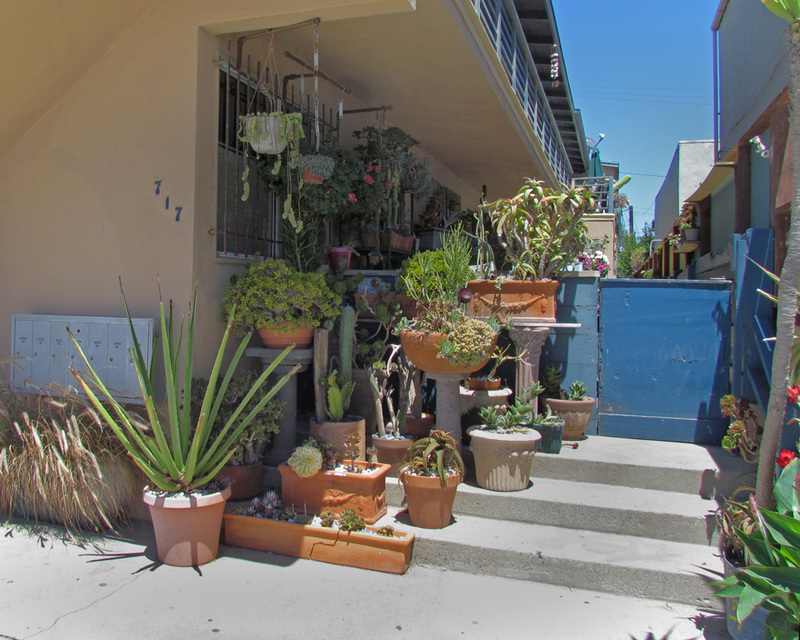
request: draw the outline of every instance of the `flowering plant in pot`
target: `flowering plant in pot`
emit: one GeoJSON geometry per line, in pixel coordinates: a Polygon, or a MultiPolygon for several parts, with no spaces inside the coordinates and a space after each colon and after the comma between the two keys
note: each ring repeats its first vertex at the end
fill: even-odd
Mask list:
{"type": "Polygon", "coordinates": [[[300,348],[308,346],[313,338],[313,330],[324,322],[337,318],[340,312],[340,296],[327,287],[323,273],[302,273],[278,259],[267,259],[247,266],[245,273],[231,276],[221,303],[221,310],[232,318],[236,332],[243,335],[256,328],[268,348],[279,348],[288,344],[296,344],[300,348]],[[293,335],[300,328],[304,334],[297,336],[293,335]],[[231,313],[235,306],[235,313],[231,313]]]}
{"type": "Polygon", "coordinates": [[[216,557],[224,502],[230,494],[230,488],[220,490],[218,485],[209,485],[234,454],[237,442],[256,416],[300,367],[283,376],[249,411],[244,410],[292,348],[287,347],[257,379],[241,400],[217,436],[212,439],[211,430],[231,378],[249,342],[249,335],[239,345],[224,375],[220,378],[227,343],[233,328],[234,305],[212,368],[197,420],[193,420],[190,402],[181,402],[181,390],[191,398],[196,298],[196,291],[189,309],[185,336],[183,320],[176,336],[171,309],[167,317],[163,299],[160,300],[161,343],[167,399],[164,415],[158,411],[154,370],[148,367],[139,345],[126,301],[125,306],[134,347],[130,352],[140,385],[148,420],[148,429],[143,429],[140,418],[115,399],[113,394],[102,382],[74,336],[72,340],[86,368],[82,371],[71,369],[88,399],[151,483],[142,496],[150,508],[156,534],[159,560],[166,564],[186,566],[208,563],[216,557]],[[182,359],[184,366],[182,377],[179,368],[182,359]]]}
{"type": "Polygon", "coordinates": [[[487,406],[477,409],[483,424],[467,429],[471,439],[470,449],[475,456],[476,478],[480,487],[495,491],[520,491],[529,486],[531,462],[543,435],[534,427],[553,426],[560,420],[549,411],[543,416],[536,414],[536,398],[544,389],[535,381],[509,405],[487,406]]]}
{"type": "Polygon", "coordinates": [[[470,282],[468,286],[477,294],[473,304],[475,311],[485,315],[493,311],[526,318],[532,317],[555,323],[555,296],[559,283],[551,278],[561,269],[575,260],[586,244],[588,230],[583,216],[595,208],[593,194],[588,190],[563,186],[558,190],[547,187],[544,182],[527,178],[517,195],[485,205],[478,214],[476,236],[479,243],[479,272],[483,280],[470,282]],[[488,216],[500,255],[495,254],[489,234],[485,232],[484,215],[488,216]],[[537,282],[550,281],[537,288],[528,285],[529,281],[537,282]]]}
{"type": "Polygon", "coordinates": [[[408,462],[399,469],[400,478],[405,490],[409,516],[413,525],[425,528],[442,528],[450,524],[453,506],[458,485],[464,477],[465,471],[458,444],[451,435],[440,430],[433,430],[429,436],[416,441],[409,453],[408,462]]]}
{"type": "MultiPolygon", "coordinates": [[[[251,421],[249,427],[243,431],[235,444],[234,453],[220,472],[219,478],[228,478],[231,482],[231,500],[249,499],[262,492],[263,455],[272,434],[279,432],[278,422],[283,412],[284,402],[273,397],[251,421]]],[[[242,399],[252,387],[258,376],[253,370],[246,370],[232,377],[212,426],[210,438],[214,439],[219,435],[242,399]]],[[[208,385],[208,380],[203,378],[193,379],[191,394],[191,407],[193,420],[197,420],[202,409],[202,404],[208,385]]],[[[254,407],[269,390],[262,386],[247,406],[254,407]]]]}

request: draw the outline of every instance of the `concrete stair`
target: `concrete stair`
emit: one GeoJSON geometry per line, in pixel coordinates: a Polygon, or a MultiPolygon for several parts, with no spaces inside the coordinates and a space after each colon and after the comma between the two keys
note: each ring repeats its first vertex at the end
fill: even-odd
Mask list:
{"type": "MultiPolygon", "coordinates": [[[[754,483],[754,468],[716,447],[591,436],[576,449],[564,448],[559,455],[538,454],[533,461],[532,486],[521,492],[499,493],[480,489],[470,477],[459,488],[454,509],[455,524],[438,531],[414,528],[402,506],[403,490],[396,480],[388,480],[387,497],[391,512],[379,524],[391,524],[416,532],[414,563],[470,573],[526,580],[627,596],[644,597],[672,602],[717,607],[706,581],[722,570],[713,533],[713,515],[719,495],[727,495],[737,486],[754,483]]],[[[468,451],[464,461],[472,468],[468,451]]]]}

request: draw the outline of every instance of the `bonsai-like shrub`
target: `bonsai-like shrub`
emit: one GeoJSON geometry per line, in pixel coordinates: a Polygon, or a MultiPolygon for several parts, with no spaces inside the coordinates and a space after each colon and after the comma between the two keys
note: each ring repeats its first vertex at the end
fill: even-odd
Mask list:
{"type": "Polygon", "coordinates": [[[409,473],[421,476],[436,477],[440,479],[442,486],[446,486],[448,477],[457,474],[464,475],[464,464],[458,449],[458,444],[449,434],[441,430],[433,430],[428,437],[421,438],[415,442],[408,455],[409,461],[400,468],[400,473],[409,473]]]}
{"type": "Polygon", "coordinates": [[[249,265],[244,274],[232,276],[221,303],[221,310],[228,316],[236,303],[236,312],[233,319],[235,329],[241,336],[255,328],[264,327],[281,332],[291,332],[302,326],[319,327],[324,321],[336,319],[340,312],[341,298],[328,287],[322,273],[302,273],[288,266],[283,260],[267,259],[260,262],[249,265]]]}
{"type": "MultiPolygon", "coordinates": [[[[237,441],[235,451],[228,464],[237,466],[253,464],[261,459],[271,436],[279,430],[278,421],[282,415],[285,402],[273,397],[253,419],[237,441]]],[[[253,371],[245,371],[232,378],[213,424],[210,438],[215,439],[233,414],[242,398],[248,393],[258,377],[253,371]]],[[[202,401],[209,382],[205,379],[195,379],[193,383],[191,401],[193,419],[198,417],[202,407],[202,401]]],[[[247,411],[258,403],[268,391],[263,386],[252,398],[246,410],[247,411]]]]}

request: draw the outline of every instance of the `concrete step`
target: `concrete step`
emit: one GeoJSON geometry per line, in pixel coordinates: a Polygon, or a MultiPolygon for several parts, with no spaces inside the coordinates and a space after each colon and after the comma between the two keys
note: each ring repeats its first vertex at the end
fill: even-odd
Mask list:
{"type": "MultiPolygon", "coordinates": [[[[487,518],[627,535],[706,545],[713,536],[715,503],[690,494],[539,478],[535,478],[529,488],[518,492],[494,492],[476,486],[468,481],[460,485],[454,506],[454,513],[487,518]]],[[[402,505],[403,489],[394,478],[387,481],[387,504],[398,507],[402,505]]]]}
{"type": "Polygon", "coordinates": [[[531,470],[534,477],[693,494],[709,499],[719,495],[729,495],[736,487],[754,483],[755,467],[717,447],[691,444],[595,436],[589,436],[575,449],[564,447],[559,454],[537,454],[531,470]]]}
{"type": "Polygon", "coordinates": [[[721,562],[709,546],[519,522],[457,514],[451,526],[437,530],[420,529],[411,525],[406,510],[391,506],[388,515],[378,522],[413,531],[416,535],[413,561],[416,565],[434,567],[480,575],[489,575],[637,597],[717,608],[705,579],[721,571],[721,562]]]}

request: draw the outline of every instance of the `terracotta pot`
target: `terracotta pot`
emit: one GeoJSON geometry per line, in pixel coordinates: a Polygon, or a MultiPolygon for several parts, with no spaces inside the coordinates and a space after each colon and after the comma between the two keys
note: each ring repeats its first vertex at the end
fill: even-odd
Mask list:
{"type": "Polygon", "coordinates": [[[148,506],[154,529],[159,562],[171,566],[198,566],[213,561],[217,556],[222,518],[226,501],[230,495],[230,487],[223,491],[206,495],[196,494],[171,496],[151,491],[146,487],[143,492],[143,500],[148,506]]]}
{"type": "Polygon", "coordinates": [[[431,477],[419,476],[407,473],[402,473],[400,478],[405,490],[408,512],[411,521],[414,525],[422,528],[435,529],[444,528],[450,524],[452,517],[452,511],[458,485],[461,480],[461,475],[448,477],[446,486],[442,487],[439,477],[431,477]]]}
{"type": "Polygon", "coordinates": [[[283,349],[290,345],[295,345],[295,348],[300,349],[307,348],[312,344],[315,328],[311,327],[302,327],[288,332],[276,331],[261,326],[257,331],[262,342],[266,348],[279,349],[283,349]]]}
{"type": "Polygon", "coordinates": [[[434,417],[432,414],[424,413],[419,417],[410,415],[407,415],[406,422],[406,434],[413,436],[416,438],[428,437],[434,424],[434,417]]]}
{"type": "MultiPolygon", "coordinates": [[[[347,509],[352,509],[368,523],[372,524],[386,514],[385,489],[385,479],[390,469],[389,464],[379,464],[377,471],[370,474],[328,471],[322,471],[308,478],[302,478],[286,463],[281,463],[278,467],[282,483],[281,490],[282,500],[285,506],[293,505],[297,512],[319,515],[327,510],[338,514],[347,509]]],[[[368,465],[364,462],[357,462],[356,466],[364,468],[368,465]]]]}
{"type": "Polygon", "coordinates": [[[475,294],[470,304],[473,314],[479,317],[485,317],[493,314],[502,314],[508,317],[546,323],[556,323],[556,294],[560,283],[554,280],[542,281],[523,281],[507,280],[497,289],[495,280],[475,280],[469,282],[467,286],[475,294]]]}
{"type": "Polygon", "coordinates": [[[572,441],[586,439],[584,433],[590,424],[592,417],[595,399],[587,396],[585,399],[578,401],[549,398],[544,399],[545,403],[560,419],[564,420],[565,424],[563,435],[563,440],[572,441]]]}
{"type": "MultiPolygon", "coordinates": [[[[442,373],[453,374],[470,373],[479,370],[489,362],[490,356],[476,364],[470,365],[456,366],[447,360],[438,357],[440,343],[446,338],[446,334],[436,333],[423,333],[412,331],[400,331],[401,343],[404,351],[409,360],[419,369],[431,373],[442,373]]],[[[496,342],[496,336],[495,341],[488,351],[493,353],[496,342]]]]}
{"type": "Polygon", "coordinates": [[[531,463],[542,435],[531,428],[524,433],[499,433],[492,431],[485,431],[476,426],[466,430],[471,438],[470,449],[474,456],[475,462],[476,480],[479,486],[492,491],[518,491],[526,489],[530,483],[531,463]]]}
{"type": "Polygon", "coordinates": [[[406,455],[413,445],[415,439],[411,438],[393,439],[395,438],[382,438],[376,435],[372,439],[372,444],[376,448],[378,463],[391,465],[388,475],[392,477],[397,477],[399,468],[401,467],[405,460],[406,455]]]}
{"type": "Polygon", "coordinates": [[[313,418],[311,418],[310,425],[310,435],[321,443],[333,445],[333,450],[343,458],[345,454],[344,437],[352,433],[358,434],[359,438],[359,453],[356,459],[362,462],[366,460],[365,452],[366,428],[365,419],[359,416],[352,416],[350,420],[339,422],[327,422],[319,423],[313,418]]]}
{"type": "Polygon", "coordinates": [[[358,532],[342,532],[334,529],[231,514],[224,514],[224,543],[230,545],[277,553],[284,555],[329,563],[397,574],[403,574],[410,564],[415,537],[413,533],[395,530],[392,537],[371,535],[358,532]]]}
{"type": "Polygon", "coordinates": [[[470,377],[466,379],[467,388],[476,391],[491,391],[500,389],[502,381],[500,378],[476,378],[470,377]]]}
{"type": "Polygon", "coordinates": [[[225,465],[217,476],[219,478],[229,478],[232,483],[230,487],[231,493],[229,499],[235,501],[249,500],[262,492],[263,488],[263,469],[264,465],[263,460],[255,463],[247,465],[225,465]]]}
{"type": "Polygon", "coordinates": [[[311,169],[305,169],[303,173],[303,182],[311,184],[323,184],[323,178],[313,173],[311,169]]]}
{"type": "Polygon", "coordinates": [[[329,251],[329,264],[332,269],[337,270],[342,260],[344,260],[344,265],[343,270],[349,269],[350,267],[352,252],[348,247],[332,247],[329,251]]]}

